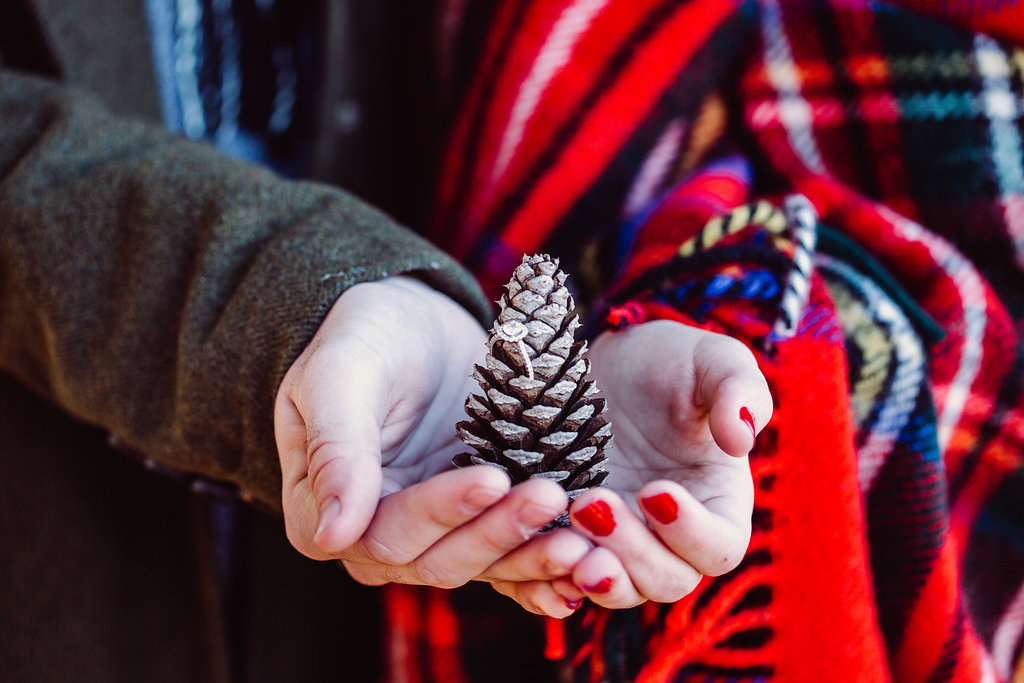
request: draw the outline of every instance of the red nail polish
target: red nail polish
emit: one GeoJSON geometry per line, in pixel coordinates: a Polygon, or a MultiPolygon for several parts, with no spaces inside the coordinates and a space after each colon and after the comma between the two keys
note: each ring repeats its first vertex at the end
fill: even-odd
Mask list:
{"type": "Polygon", "coordinates": [[[598,536],[606,536],[612,533],[616,524],[610,507],[604,500],[598,500],[588,505],[575,513],[574,516],[576,520],[592,533],[598,536]]]}
{"type": "Polygon", "coordinates": [[[742,407],[739,412],[739,417],[750,429],[752,437],[756,438],[756,434],[753,416],[747,407],[742,407]]]}
{"type": "Polygon", "coordinates": [[[667,491],[642,499],[643,506],[655,520],[662,524],[669,524],[675,521],[678,515],[678,505],[675,499],[667,491]]]}
{"type": "Polygon", "coordinates": [[[591,586],[582,586],[583,590],[589,593],[598,594],[603,594],[610,591],[613,583],[611,578],[604,578],[597,583],[591,586]]]}
{"type": "Polygon", "coordinates": [[[563,597],[563,601],[566,606],[570,609],[575,610],[581,607],[583,603],[583,599],[574,600],[570,600],[563,597]]]}

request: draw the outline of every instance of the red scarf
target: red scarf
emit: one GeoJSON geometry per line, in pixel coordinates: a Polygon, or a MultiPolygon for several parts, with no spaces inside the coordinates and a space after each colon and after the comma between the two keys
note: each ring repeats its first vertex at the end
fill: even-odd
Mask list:
{"type": "MultiPolygon", "coordinates": [[[[563,259],[595,330],[667,317],[733,334],[753,349],[774,392],[776,412],[751,458],[757,490],[753,540],[743,565],[676,604],[613,612],[587,607],[566,622],[566,660],[577,681],[1024,681],[1024,398],[1024,361],[1018,336],[1024,316],[1024,131],[1022,127],[1024,4],[1006,2],[902,3],[690,0],[506,0],[489,10],[451,1],[444,15],[450,30],[451,75],[472,64],[467,80],[449,84],[462,97],[442,169],[434,238],[465,261],[493,292],[525,253],[545,251],[563,259]],[[802,233],[783,203],[797,193],[810,201],[820,219],[802,233]]],[[[398,680],[481,680],[514,649],[498,627],[487,621],[487,641],[478,636],[491,608],[455,594],[393,589],[392,675],[398,680]],[[402,660],[395,652],[434,653],[402,660]]],[[[555,676],[556,664],[536,676],[555,676]]]]}

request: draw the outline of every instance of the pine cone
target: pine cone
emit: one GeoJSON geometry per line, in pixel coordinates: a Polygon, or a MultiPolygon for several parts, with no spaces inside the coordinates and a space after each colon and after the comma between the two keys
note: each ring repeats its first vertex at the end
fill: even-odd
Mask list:
{"type": "MultiPolygon", "coordinates": [[[[454,465],[493,464],[506,470],[514,484],[532,477],[547,477],[561,484],[572,500],[589,487],[599,485],[607,477],[605,449],[611,438],[611,427],[602,415],[606,404],[593,381],[585,379],[591,364],[583,356],[588,343],[573,338],[580,324],[574,310],[574,302],[565,285],[566,274],[558,269],[558,260],[542,254],[522,259],[499,302],[500,312],[489,338],[489,349],[484,366],[476,365],[474,375],[485,395],[470,394],[464,407],[471,420],[457,423],[458,435],[477,453],[456,455],[454,465]]],[[[567,515],[562,515],[554,524],[568,525],[567,515]]]]}

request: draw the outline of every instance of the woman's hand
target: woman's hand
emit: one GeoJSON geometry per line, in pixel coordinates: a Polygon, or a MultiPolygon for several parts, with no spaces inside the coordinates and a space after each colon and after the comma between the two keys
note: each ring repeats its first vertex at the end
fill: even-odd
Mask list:
{"type": "MultiPolygon", "coordinates": [[[[757,434],[773,413],[771,394],[751,352],[736,339],[669,321],[655,321],[600,336],[591,347],[592,376],[608,401],[608,416],[615,434],[608,461],[609,475],[604,486],[585,492],[574,503],[570,513],[574,524],[596,547],[574,567],[571,575],[552,584],[562,598],[572,604],[586,596],[603,607],[627,607],[649,600],[672,603],[692,591],[703,575],[720,575],[738,566],[750,541],[753,488],[747,456],[757,434]]],[[[498,583],[495,588],[523,603],[531,592],[545,593],[545,585],[498,583]]]]}

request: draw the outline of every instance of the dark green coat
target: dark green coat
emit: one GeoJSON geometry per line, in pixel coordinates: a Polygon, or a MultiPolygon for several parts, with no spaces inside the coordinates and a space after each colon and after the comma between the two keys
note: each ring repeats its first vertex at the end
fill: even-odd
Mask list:
{"type": "MultiPolygon", "coordinates": [[[[23,3],[37,18],[43,67],[57,79],[37,79],[5,68],[0,77],[0,679],[6,681],[226,681],[230,669],[256,681],[371,680],[377,668],[372,656],[377,640],[373,591],[356,589],[335,566],[305,561],[286,544],[279,519],[247,510],[236,513],[236,582],[217,582],[217,571],[231,570],[209,539],[230,507],[211,505],[179,482],[147,471],[108,445],[112,438],[164,465],[225,480],[269,507],[279,507],[280,478],[272,434],[272,408],[277,385],[332,303],[349,284],[411,271],[484,316],[487,308],[466,272],[381,212],[325,184],[286,182],[259,168],[227,160],[205,145],[183,142],[142,121],[158,119],[142,0],[33,0],[23,3]]],[[[374,134],[386,128],[373,121],[358,142],[330,130],[332,103],[375,80],[335,68],[328,82],[312,175],[362,184],[365,195],[398,198],[404,189],[385,184],[387,154],[374,147],[374,134]]],[[[364,17],[329,2],[330,44],[348,50],[369,21],[387,17],[386,2],[364,17]]],[[[391,111],[379,89],[366,111],[391,111]]],[[[6,65],[25,63],[10,47],[2,52],[6,65]]],[[[337,49],[326,56],[334,68],[346,61],[337,49]]]]}

